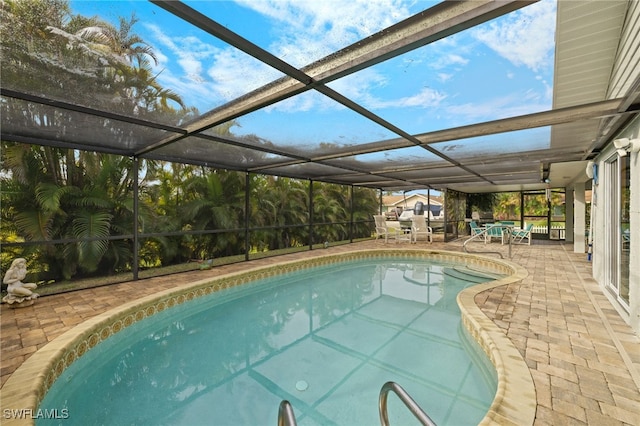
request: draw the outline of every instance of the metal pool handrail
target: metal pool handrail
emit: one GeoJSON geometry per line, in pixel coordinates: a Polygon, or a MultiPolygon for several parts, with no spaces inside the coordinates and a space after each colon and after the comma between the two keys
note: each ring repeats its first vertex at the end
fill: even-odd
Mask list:
{"type": "Polygon", "coordinates": [[[297,426],[296,418],[291,405],[287,400],[283,400],[280,404],[279,408],[278,417],[278,426],[297,426]]]}
{"type": "Polygon", "coordinates": [[[387,398],[389,391],[393,391],[418,420],[425,426],[436,426],[435,422],[427,415],[411,397],[399,384],[389,381],[382,386],[379,397],[379,410],[381,425],[384,426],[389,426],[387,407],[387,398]]]}

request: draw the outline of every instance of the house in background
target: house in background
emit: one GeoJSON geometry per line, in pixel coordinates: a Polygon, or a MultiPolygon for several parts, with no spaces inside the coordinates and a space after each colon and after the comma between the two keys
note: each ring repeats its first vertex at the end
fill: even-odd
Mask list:
{"type": "Polygon", "coordinates": [[[404,210],[408,209],[413,210],[417,202],[422,202],[425,211],[430,208],[431,213],[428,219],[435,220],[444,219],[444,199],[440,196],[433,196],[427,197],[426,194],[415,193],[410,195],[384,195],[382,198],[382,213],[386,215],[389,220],[396,220],[404,210]]]}

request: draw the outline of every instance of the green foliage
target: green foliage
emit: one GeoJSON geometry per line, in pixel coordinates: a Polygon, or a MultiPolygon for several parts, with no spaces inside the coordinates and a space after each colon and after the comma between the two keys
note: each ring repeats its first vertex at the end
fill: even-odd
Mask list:
{"type": "Polygon", "coordinates": [[[307,224],[309,219],[309,198],[308,183],[300,180],[273,176],[254,176],[251,184],[250,193],[251,207],[250,226],[270,228],[256,231],[252,233],[251,244],[259,251],[280,249],[308,244],[307,232],[303,227],[290,228],[287,226],[307,224]]]}
{"type": "MultiPolygon", "coordinates": [[[[493,194],[493,204],[491,209],[496,220],[519,220],[523,214],[526,221],[528,217],[547,217],[549,210],[549,203],[545,192],[529,193],[524,193],[524,206],[521,205],[521,192],[505,192],[493,194]]],[[[564,192],[556,190],[550,192],[551,197],[550,202],[553,215],[564,216],[564,192]]],[[[540,219],[540,224],[546,224],[546,219],[540,219]]],[[[527,222],[533,222],[529,218],[527,222]]]]}
{"type": "Polygon", "coordinates": [[[495,220],[520,220],[521,204],[521,196],[520,192],[504,192],[502,193],[496,193],[494,197],[492,209],[495,220]]]}
{"type": "MultiPolygon", "coordinates": [[[[74,277],[104,276],[132,269],[133,247],[129,238],[134,228],[133,201],[134,174],[132,159],[110,155],[44,148],[3,142],[2,156],[13,160],[3,162],[2,178],[2,241],[32,241],[73,240],[77,242],[39,245],[31,264],[41,264],[42,279],[68,279],[74,277]]],[[[245,223],[245,173],[206,169],[197,166],[142,161],[138,197],[138,231],[155,236],[141,239],[139,254],[142,267],[165,266],[197,259],[203,260],[245,253],[244,227],[245,223]],[[157,235],[189,231],[186,235],[157,235]]],[[[252,232],[250,245],[259,251],[306,246],[309,242],[309,181],[270,176],[254,175],[249,189],[250,215],[249,226],[261,228],[252,232]]],[[[362,188],[353,189],[353,200],[350,187],[313,182],[314,243],[333,242],[371,236],[370,218],[378,209],[378,191],[362,188]]],[[[7,267],[12,256],[2,256],[3,266],[7,267]]]]}
{"type": "MultiPolygon", "coordinates": [[[[104,276],[132,270],[135,249],[131,240],[135,230],[143,234],[138,247],[140,267],[153,267],[241,254],[247,250],[243,229],[246,224],[259,229],[251,233],[249,246],[259,251],[300,247],[309,244],[309,225],[313,218],[313,242],[338,241],[371,235],[370,217],[378,210],[377,191],[357,188],[352,199],[351,188],[337,185],[314,183],[312,201],[308,181],[253,174],[250,187],[246,188],[246,174],[237,171],[215,170],[189,165],[140,160],[138,171],[132,158],[106,154],[2,141],[0,181],[0,236],[3,243],[32,241],[38,244],[2,248],[1,265],[4,270],[16,255],[28,258],[30,271],[38,272],[41,279],[62,279],[104,276]],[[138,178],[138,200],[133,199],[138,178]],[[249,197],[249,212],[245,206],[247,190],[249,197]],[[134,203],[138,204],[138,216],[134,217],[134,203]]],[[[6,0],[1,7],[0,32],[3,86],[28,93],[45,93],[52,99],[74,99],[79,104],[146,119],[178,124],[188,121],[197,114],[197,109],[186,106],[177,94],[159,84],[150,66],[157,58],[150,46],[135,33],[136,16],[120,17],[116,26],[96,18],[73,15],[67,0],[6,0]]],[[[58,134],[77,131],[76,138],[90,137],[101,138],[105,143],[136,144],[127,126],[104,118],[88,123],[74,114],[59,114],[55,109],[6,97],[0,105],[4,124],[18,128],[37,128],[54,140],[58,134]]],[[[261,154],[258,150],[250,154],[233,146],[220,146],[220,154],[251,165],[261,154]]],[[[235,123],[231,121],[210,130],[222,136],[230,136],[235,123]]],[[[250,134],[242,137],[251,143],[270,144],[250,134]]]]}
{"type": "Polygon", "coordinates": [[[493,193],[471,193],[467,195],[467,208],[466,217],[471,217],[471,212],[475,211],[478,212],[485,212],[492,211],[496,200],[497,194],[493,193]]]}
{"type": "Polygon", "coordinates": [[[94,213],[84,211],[78,213],[76,218],[72,222],[72,230],[74,237],[81,240],[77,243],[78,249],[78,263],[88,272],[94,272],[98,267],[100,261],[108,249],[108,240],[84,240],[94,238],[107,238],[110,234],[110,223],[113,216],[107,213],[100,212],[94,213]]]}

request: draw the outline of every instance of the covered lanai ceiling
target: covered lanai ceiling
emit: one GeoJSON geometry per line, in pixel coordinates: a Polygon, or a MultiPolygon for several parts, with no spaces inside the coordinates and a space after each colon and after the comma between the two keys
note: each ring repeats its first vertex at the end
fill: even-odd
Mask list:
{"type": "MultiPolygon", "coordinates": [[[[208,110],[177,119],[175,115],[141,114],[137,106],[128,113],[118,105],[127,101],[115,88],[106,103],[104,94],[91,92],[87,76],[52,56],[32,61],[42,66],[43,85],[7,71],[3,62],[2,87],[2,140],[110,153],[214,167],[398,191],[449,188],[465,192],[497,192],[569,186],[573,181],[584,180],[585,164],[636,114],[640,103],[640,84],[637,47],[628,50],[635,51],[635,64],[618,66],[627,15],[633,1],[567,1],[557,3],[555,42],[555,64],[551,107],[536,111],[526,108],[531,99],[521,98],[523,114],[470,122],[447,128],[421,127],[420,119],[402,120],[380,112],[370,103],[353,97],[351,90],[366,73],[390,63],[409,63],[437,42],[442,43],[460,33],[491,25],[495,21],[534,5],[537,1],[473,1],[424,2],[424,10],[301,67],[294,66],[287,55],[277,54],[243,36],[243,22],[217,22],[209,7],[222,7],[220,2],[191,2],[164,1],[116,3],[119,15],[128,16],[138,8],[137,16],[154,16],[190,24],[196,37],[213,38],[246,59],[252,66],[231,70],[255,84],[247,92],[228,101],[208,105],[208,110]],[[34,110],[64,118],[60,123],[17,119],[16,110],[34,110]],[[287,105],[303,105],[313,96],[316,108],[287,117],[287,105]],[[48,81],[50,69],[65,69],[65,80],[48,81]],[[623,85],[612,87],[614,73],[626,73],[623,85]],[[265,131],[242,132],[243,126],[253,129],[262,125],[265,131]],[[333,138],[325,136],[325,129],[335,130],[333,138]]],[[[420,75],[430,71],[425,67],[412,67],[405,76],[408,82],[415,81],[415,94],[424,90],[420,75]]],[[[3,57],[17,58],[22,52],[11,52],[11,44],[3,40],[3,57]]],[[[72,44],[82,46],[76,35],[57,31],[72,44]]],[[[482,74],[468,84],[487,85],[482,74]]],[[[179,93],[180,81],[173,87],[164,87],[179,93]]],[[[423,114],[439,113],[435,107],[423,114]]]]}

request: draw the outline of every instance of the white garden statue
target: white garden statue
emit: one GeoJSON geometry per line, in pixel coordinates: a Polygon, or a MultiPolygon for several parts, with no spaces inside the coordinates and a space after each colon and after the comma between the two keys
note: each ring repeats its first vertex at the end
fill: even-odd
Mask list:
{"type": "Polygon", "coordinates": [[[22,280],[27,276],[26,261],[24,258],[17,258],[12,261],[11,267],[7,270],[2,283],[7,284],[7,290],[8,294],[2,300],[7,303],[11,307],[20,307],[29,306],[33,304],[35,300],[39,295],[33,292],[37,287],[37,284],[33,283],[23,283],[22,280]]]}

